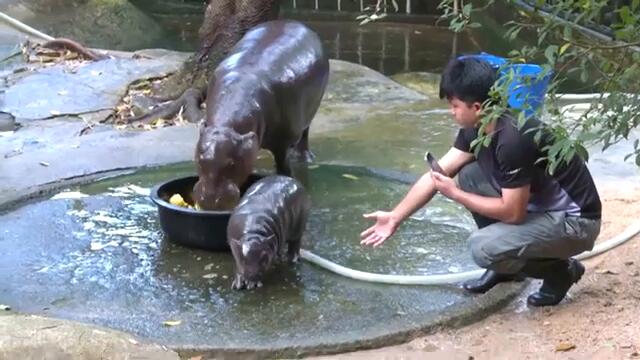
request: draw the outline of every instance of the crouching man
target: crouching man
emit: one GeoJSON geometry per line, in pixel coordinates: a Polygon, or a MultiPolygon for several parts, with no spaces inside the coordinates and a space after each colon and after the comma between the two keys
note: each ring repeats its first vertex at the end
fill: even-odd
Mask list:
{"type": "Polygon", "coordinates": [[[576,155],[556,168],[552,175],[547,170],[547,147],[552,139],[544,124],[532,117],[521,128],[509,113],[505,113],[482,130],[492,139],[490,145],[481,147],[475,156],[470,144],[478,137],[483,103],[489,96],[489,91],[498,76],[487,62],[470,57],[451,60],[443,72],[440,85],[440,97],[447,99],[455,122],[461,127],[452,147],[439,162],[445,173],[428,172],[416,182],[402,201],[392,211],[377,211],[363,216],[374,220],[375,224],[361,233],[361,244],[378,246],[394,234],[401,223],[417,210],[429,202],[437,191],[470,210],[479,229],[472,233],[469,240],[474,261],[486,271],[480,278],[466,282],[463,287],[472,293],[484,293],[499,283],[525,277],[543,279],[541,289],[528,297],[528,304],[532,306],[557,305],[566,295],[570,287],[581,278],[585,270],[584,265],[571,257],[592,248],[600,230],[601,202],[592,178],[583,160],[576,155]],[[542,131],[539,141],[534,138],[538,130],[542,131]],[[451,178],[458,175],[458,184],[451,178]]]}

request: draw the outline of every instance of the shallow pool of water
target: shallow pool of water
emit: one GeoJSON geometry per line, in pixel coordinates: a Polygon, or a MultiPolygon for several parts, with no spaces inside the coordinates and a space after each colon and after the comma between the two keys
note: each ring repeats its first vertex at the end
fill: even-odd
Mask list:
{"type": "MultiPolygon", "coordinates": [[[[69,188],[50,198],[32,202],[0,216],[0,245],[3,249],[0,258],[0,288],[4,300],[18,311],[46,314],[110,326],[152,338],[167,344],[203,343],[217,345],[257,346],[299,344],[339,335],[348,339],[384,333],[388,328],[407,326],[409,319],[434,317],[465,297],[456,287],[388,286],[348,280],[306,263],[293,266],[279,265],[267,277],[263,288],[249,292],[232,291],[233,259],[230,253],[213,253],[176,246],[164,239],[159,227],[156,209],[147,194],[151,186],[161,181],[194,173],[192,164],[182,164],[110,179],[86,186],[69,188]],[[174,328],[161,326],[165,320],[178,320],[182,323],[174,328]]],[[[396,179],[413,177],[406,174],[379,175],[385,172],[359,167],[320,164],[309,169],[307,186],[314,206],[302,247],[341,264],[366,271],[400,274],[421,274],[468,270],[474,267],[466,249],[466,238],[472,226],[470,219],[460,207],[441,197],[435,198],[433,206],[408,221],[394,238],[378,249],[361,248],[357,235],[367,226],[361,214],[383,204],[390,205],[407,190],[407,184],[396,179]]]]}

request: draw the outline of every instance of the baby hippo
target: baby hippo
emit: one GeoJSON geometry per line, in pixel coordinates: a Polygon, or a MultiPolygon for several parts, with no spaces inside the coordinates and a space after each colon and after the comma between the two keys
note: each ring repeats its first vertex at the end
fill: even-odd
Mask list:
{"type": "Polygon", "coordinates": [[[231,215],[227,230],[227,237],[236,265],[236,273],[232,285],[232,289],[251,289],[262,286],[262,278],[276,260],[284,261],[286,248],[286,259],[291,263],[296,262],[299,254],[301,238],[305,229],[310,207],[310,201],[301,184],[293,178],[277,175],[265,177],[253,184],[245,193],[231,215]]]}

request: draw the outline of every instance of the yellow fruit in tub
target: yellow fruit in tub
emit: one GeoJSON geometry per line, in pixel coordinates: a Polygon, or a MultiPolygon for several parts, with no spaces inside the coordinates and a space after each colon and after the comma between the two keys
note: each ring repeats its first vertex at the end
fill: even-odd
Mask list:
{"type": "Polygon", "coordinates": [[[171,196],[169,200],[169,203],[173,205],[187,208],[191,207],[183,198],[180,194],[175,194],[171,196]]]}

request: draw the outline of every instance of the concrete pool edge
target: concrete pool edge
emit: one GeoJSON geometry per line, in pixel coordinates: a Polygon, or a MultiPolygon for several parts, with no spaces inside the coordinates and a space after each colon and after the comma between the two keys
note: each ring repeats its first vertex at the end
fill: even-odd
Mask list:
{"type": "Polygon", "coordinates": [[[183,357],[187,358],[200,355],[214,358],[231,355],[242,356],[251,356],[258,359],[302,357],[309,356],[337,354],[361,350],[366,350],[401,344],[422,336],[436,332],[440,329],[447,329],[459,328],[481,320],[507,305],[519,295],[529,285],[530,281],[524,281],[520,283],[503,283],[498,285],[491,291],[485,294],[477,296],[469,296],[469,301],[447,308],[437,317],[433,320],[404,329],[391,330],[388,334],[344,342],[339,341],[278,348],[209,348],[205,346],[189,345],[176,346],[168,345],[183,357]]]}

